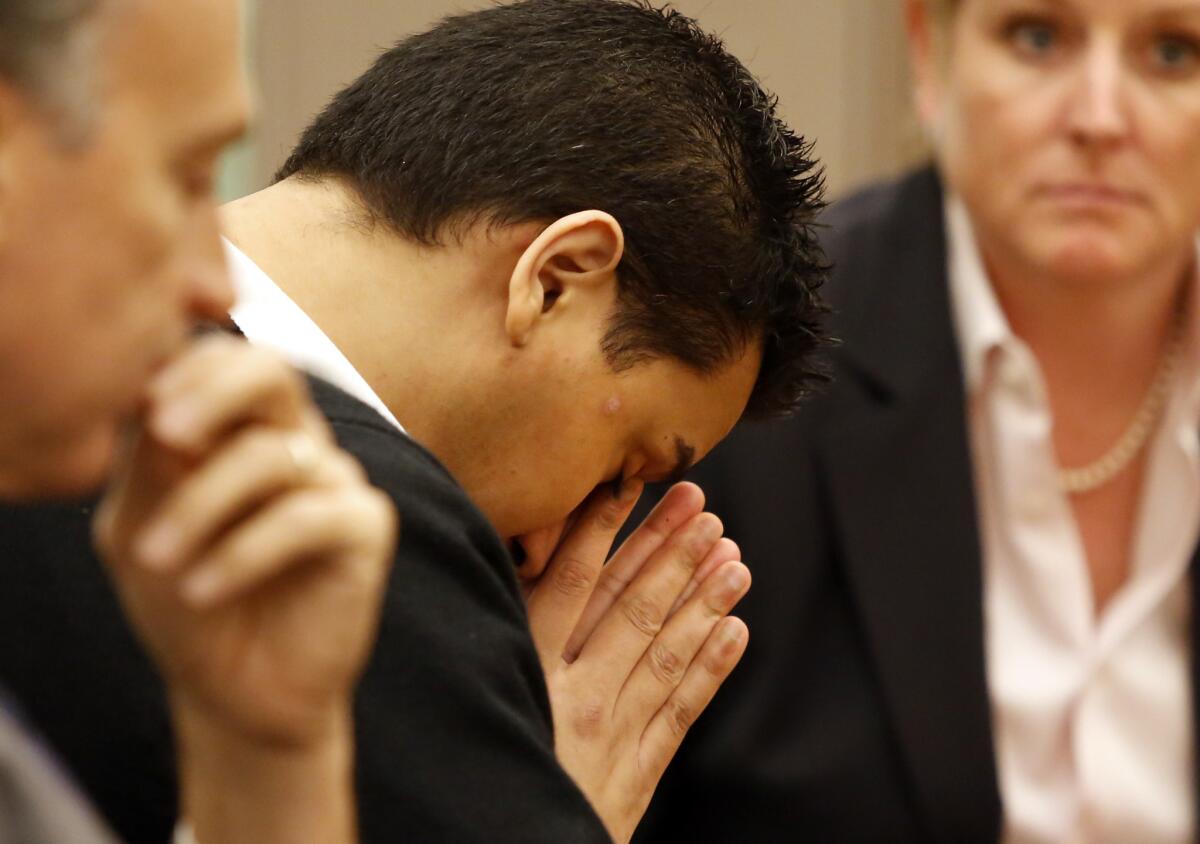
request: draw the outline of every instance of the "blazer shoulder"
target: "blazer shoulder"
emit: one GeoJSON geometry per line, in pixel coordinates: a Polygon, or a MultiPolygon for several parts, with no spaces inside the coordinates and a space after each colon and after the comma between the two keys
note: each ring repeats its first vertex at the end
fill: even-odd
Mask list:
{"type": "Polygon", "coordinates": [[[902,291],[908,296],[913,288],[941,280],[923,277],[944,272],[944,233],[942,184],[932,165],[909,172],[896,180],[874,184],[831,205],[822,216],[822,245],[832,265],[826,292],[834,313],[832,323],[836,333],[853,332],[865,317],[880,318],[880,309],[887,310],[885,303],[902,291]]]}
{"type": "Polygon", "coordinates": [[[931,164],[908,172],[896,179],[874,183],[830,205],[818,220],[822,227],[822,245],[838,265],[857,256],[874,253],[880,247],[896,247],[895,239],[910,227],[914,220],[934,221],[941,226],[942,190],[940,178],[931,164]]]}
{"type": "Polygon", "coordinates": [[[552,718],[545,683],[510,554],[483,514],[435,456],[363,404],[330,386],[317,384],[313,392],[342,446],[361,462],[371,482],[390,496],[400,515],[400,538],[387,590],[377,643],[356,700],[360,818],[364,840],[388,840],[398,828],[417,841],[483,840],[545,842],[606,840],[603,825],[555,757],[552,718]]]}

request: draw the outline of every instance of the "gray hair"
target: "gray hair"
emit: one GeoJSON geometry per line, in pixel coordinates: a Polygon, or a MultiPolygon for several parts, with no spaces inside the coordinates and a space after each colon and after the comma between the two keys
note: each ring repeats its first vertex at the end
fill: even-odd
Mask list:
{"type": "Polygon", "coordinates": [[[24,91],[49,113],[77,128],[85,121],[91,99],[88,81],[94,74],[90,72],[95,43],[95,27],[91,25],[96,11],[107,0],[0,0],[0,76],[24,91]]]}

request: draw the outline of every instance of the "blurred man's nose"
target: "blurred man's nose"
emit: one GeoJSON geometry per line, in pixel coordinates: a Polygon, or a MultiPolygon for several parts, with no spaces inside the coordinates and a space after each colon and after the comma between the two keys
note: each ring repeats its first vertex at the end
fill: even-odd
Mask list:
{"type": "Polygon", "coordinates": [[[1071,132],[1077,141],[1088,146],[1108,146],[1123,141],[1131,131],[1126,96],[1127,83],[1120,44],[1112,40],[1098,40],[1088,46],[1081,59],[1074,86],[1070,92],[1069,117],[1071,132]]]}
{"type": "Polygon", "coordinates": [[[199,212],[189,237],[189,246],[184,255],[181,269],[184,274],[185,293],[189,315],[197,321],[224,322],[234,303],[234,293],[219,232],[215,204],[207,203],[203,211],[199,212]]]}

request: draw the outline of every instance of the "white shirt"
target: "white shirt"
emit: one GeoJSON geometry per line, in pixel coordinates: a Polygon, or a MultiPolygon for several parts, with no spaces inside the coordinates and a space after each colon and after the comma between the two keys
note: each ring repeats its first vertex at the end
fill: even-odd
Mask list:
{"type": "Polygon", "coordinates": [[[1148,444],[1146,478],[1133,542],[1130,577],[1097,619],[1087,561],[1068,498],[1059,488],[1050,409],[1041,370],[1029,347],[1013,333],[988,281],[964,205],[951,197],[946,210],[951,296],[967,388],[970,432],[983,547],[987,673],[1007,844],[1078,842],[1149,844],[1192,841],[1196,829],[1190,658],[1188,569],[1200,532],[1200,317],[1200,296],[1190,296],[1184,360],[1157,432],[1148,444]]]}
{"type": "Polygon", "coordinates": [[[250,342],[276,351],[297,368],[319,377],[375,409],[389,422],[402,432],[403,428],[375,392],[345,356],[312,319],[247,256],[229,241],[223,240],[236,298],[230,317],[250,342]]]}

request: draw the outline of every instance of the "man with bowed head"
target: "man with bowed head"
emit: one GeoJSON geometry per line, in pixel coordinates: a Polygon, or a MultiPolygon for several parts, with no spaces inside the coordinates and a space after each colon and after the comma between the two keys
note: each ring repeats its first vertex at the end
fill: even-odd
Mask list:
{"type": "MultiPolygon", "coordinates": [[[[727,615],[749,587],[749,573],[695,486],[681,485],[605,567],[610,544],[645,481],[676,477],[710,450],[743,414],[789,410],[812,381],[822,262],[809,226],[819,201],[819,183],[805,145],[775,115],[774,102],[722,44],[681,15],[620,0],[528,0],[450,19],[389,49],[312,122],[272,187],[224,208],[223,225],[239,296],[231,319],[251,342],[276,349],[334,386],[315,392],[340,438],[403,512],[404,527],[377,648],[357,696],[359,791],[364,837],[384,840],[401,830],[418,841],[626,841],[683,736],[747,646],[747,628],[727,615]]],[[[148,784],[135,798],[111,787],[115,761],[75,740],[44,683],[30,673],[18,685],[101,804],[131,840],[153,841],[170,821],[162,763],[138,771],[148,784]]],[[[119,713],[122,741],[160,748],[150,679],[129,662],[101,595],[73,595],[72,613],[94,620],[89,638],[71,634],[72,648],[104,664],[116,698],[88,705],[119,713]]],[[[69,519],[42,516],[31,546],[71,529],[69,519]]],[[[96,678],[79,677],[64,694],[85,699],[96,678]]]]}
{"type": "MultiPolygon", "coordinates": [[[[245,126],[247,107],[239,60],[236,3],[183,0],[166,4],[137,0],[4,0],[0,5],[0,497],[15,500],[83,493],[116,473],[96,523],[97,538],[128,617],[165,681],[178,756],[180,836],[206,842],[357,841],[354,797],[351,691],[372,643],[395,530],[395,514],[352,459],[338,449],[296,374],[273,356],[233,340],[186,341],[193,322],[220,317],[232,301],[217,238],[211,184],[216,155],[245,126]],[[144,565],[129,547],[164,529],[167,511],[205,541],[202,547],[162,569],[144,565]]],[[[0,698],[0,841],[112,841],[0,698]]],[[[3,634],[15,650],[38,652],[55,643],[36,624],[3,634]]],[[[0,569],[25,563],[18,539],[7,534],[0,569]]],[[[90,720],[81,727],[101,746],[109,725],[90,720]]]]}

